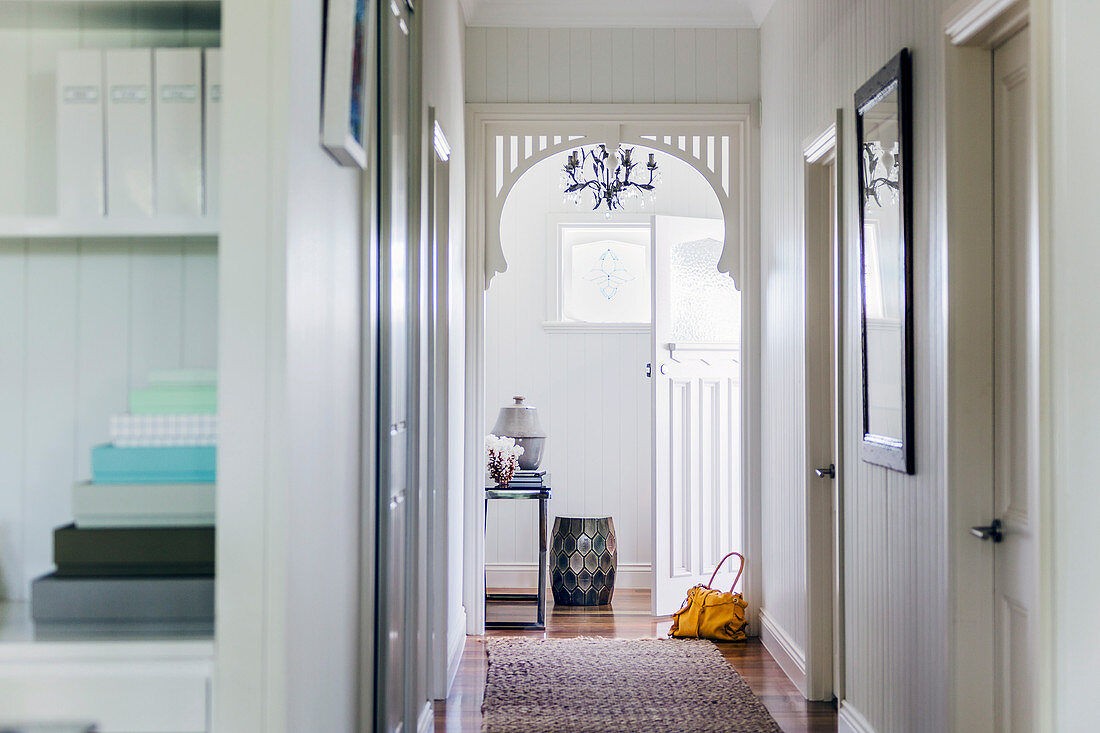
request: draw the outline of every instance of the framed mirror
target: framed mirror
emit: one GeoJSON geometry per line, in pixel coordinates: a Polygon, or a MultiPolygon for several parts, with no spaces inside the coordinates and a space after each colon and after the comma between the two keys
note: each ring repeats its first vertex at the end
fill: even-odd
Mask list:
{"type": "Polygon", "coordinates": [[[857,91],[855,97],[860,224],[863,416],[862,460],[912,475],[914,466],[912,266],[912,197],[911,64],[908,49],[904,49],[857,91]]]}

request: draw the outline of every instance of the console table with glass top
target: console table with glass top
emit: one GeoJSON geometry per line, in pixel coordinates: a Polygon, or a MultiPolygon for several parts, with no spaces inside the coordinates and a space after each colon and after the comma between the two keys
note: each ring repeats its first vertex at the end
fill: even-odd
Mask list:
{"type": "Polygon", "coordinates": [[[537,593],[486,593],[486,601],[517,602],[534,602],[537,608],[535,621],[486,621],[485,628],[545,630],[545,601],[548,567],[548,543],[547,538],[548,516],[548,502],[551,496],[551,488],[547,486],[538,487],[512,488],[487,487],[485,491],[486,517],[487,518],[488,501],[492,499],[505,500],[539,500],[539,529],[538,533],[539,565],[537,593]]]}

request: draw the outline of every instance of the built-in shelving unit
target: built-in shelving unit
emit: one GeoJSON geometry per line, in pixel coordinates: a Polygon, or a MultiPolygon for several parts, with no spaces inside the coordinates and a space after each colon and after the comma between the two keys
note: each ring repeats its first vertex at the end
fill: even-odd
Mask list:
{"type": "Polygon", "coordinates": [[[30,581],[52,569],[52,530],[72,520],[72,484],[90,478],[90,446],[106,442],[109,415],[126,411],[129,390],[142,387],[152,370],[213,367],[217,365],[218,219],[212,216],[57,217],[57,56],[62,50],[84,48],[220,47],[220,3],[209,0],[0,0],[0,96],[5,100],[0,115],[0,312],[0,405],[0,560],[0,723],[89,721],[105,731],[209,731],[214,647],[211,629],[161,627],[148,633],[108,626],[52,630],[34,625],[30,612],[30,581]]]}

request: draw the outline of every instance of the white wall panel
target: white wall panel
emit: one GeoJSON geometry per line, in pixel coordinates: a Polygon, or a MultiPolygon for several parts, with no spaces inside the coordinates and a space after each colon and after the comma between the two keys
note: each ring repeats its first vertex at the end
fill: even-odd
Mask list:
{"type": "MultiPolygon", "coordinates": [[[[26,599],[31,579],[52,569],[52,529],[71,520],[70,493],[72,482],[90,478],[90,446],[106,441],[108,415],[126,410],[128,389],[143,386],[149,369],[169,367],[215,367],[217,334],[217,245],[212,239],[174,239],[143,240],[0,240],[0,405],[0,598],[26,599]]],[[[0,216],[53,215],[56,189],[54,91],[57,53],[61,48],[202,45],[218,46],[217,13],[174,5],[135,7],[111,3],[66,4],[14,2],[0,8],[0,93],[5,101],[0,112],[0,216]]]]}
{"type": "MultiPolygon", "coordinates": [[[[509,269],[493,278],[486,303],[486,425],[491,429],[500,407],[511,402],[511,395],[523,394],[538,409],[549,438],[543,465],[552,475],[551,516],[612,515],[619,536],[619,565],[631,569],[629,583],[648,588],[649,578],[645,573],[651,560],[652,424],[651,383],[644,375],[645,364],[651,360],[649,333],[548,333],[541,324],[548,319],[547,298],[553,259],[547,250],[555,245],[556,227],[551,217],[567,215],[579,222],[605,222],[603,215],[562,202],[558,171],[565,160],[563,155],[538,164],[521,179],[508,198],[502,219],[502,242],[509,269]]],[[[490,583],[516,578],[516,566],[531,567],[537,562],[537,548],[532,538],[537,519],[535,502],[490,502],[486,539],[486,558],[490,583]]],[[[658,154],[664,176],[654,213],[720,217],[719,205],[708,184],[684,163],[658,154]]]]}
{"type": "Polygon", "coordinates": [[[753,101],[759,97],[759,32],[753,29],[728,29],[486,28],[472,27],[465,30],[466,102],[652,103],[657,102],[704,103],[753,101]]]}
{"type": "Polygon", "coordinates": [[[802,141],[824,130],[840,107],[846,109],[844,136],[843,276],[847,284],[843,314],[845,445],[845,534],[847,669],[846,699],[877,731],[947,729],[947,602],[944,425],[945,384],[941,368],[946,344],[944,250],[944,79],[942,13],[948,2],[779,0],[761,28],[762,169],[762,364],[763,608],[802,651],[807,640],[805,515],[806,463],[801,438],[804,434],[804,246],[802,141]],[[916,475],[910,477],[859,461],[861,400],[859,368],[858,226],[855,191],[853,92],[904,45],[914,51],[914,284],[916,367],[916,475]]]}

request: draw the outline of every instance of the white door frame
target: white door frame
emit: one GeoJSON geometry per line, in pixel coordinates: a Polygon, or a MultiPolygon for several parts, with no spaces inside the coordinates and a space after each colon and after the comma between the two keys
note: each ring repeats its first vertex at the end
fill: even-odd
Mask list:
{"type": "Polygon", "coordinates": [[[723,206],[727,229],[736,231],[737,249],[726,248],[719,267],[732,275],[743,293],[743,348],[748,357],[743,366],[742,432],[744,505],[743,530],[749,556],[743,588],[750,605],[750,627],[756,629],[755,611],[759,609],[759,430],[759,392],[747,386],[759,383],[758,240],[759,139],[757,106],[745,104],[651,104],[631,105],[467,104],[467,257],[465,449],[467,454],[464,533],[465,545],[463,598],[467,614],[467,631],[471,634],[484,634],[484,462],[481,458],[485,422],[484,409],[485,292],[493,275],[506,267],[499,245],[499,218],[507,193],[524,171],[551,154],[583,144],[626,142],[652,147],[684,160],[707,178],[723,206]],[[722,178],[722,156],[699,156],[698,139],[724,135],[730,139],[730,152],[741,164],[725,167],[727,178],[722,178]],[[519,137],[519,151],[505,143],[498,159],[495,138],[503,135],[519,137]],[[524,137],[546,138],[543,149],[524,150],[524,137]]]}
{"type": "Polygon", "coordinates": [[[845,465],[843,458],[843,357],[844,291],[842,279],[844,246],[842,185],[843,175],[842,132],[843,110],[837,110],[835,121],[803,145],[805,186],[806,356],[806,498],[805,505],[807,589],[807,639],[803,695],[811,700],[844,699],[843,513],[845,465]],[[834,477],[816,477],[813,470],[833,464],[834,477]],[[832,364],[821,364],[822,352],[830,353],[832,364]],[[823,298],[831,301],[831,309],[821,310],[823,298]],[[823,186],[831,195],[831,202],[821,195],[823,186]],[[826,431],[830,434],[830,440],[815,440],[826,431]],[[820,334],[831,334],[826,342],[820,334]]]}
{"type": "MultiPolygon", "coordinates": [[[[969,527],[989,523],[994,483],[993,462],[993,216],[992,65],[994,48],[1024,26],[1030,24],[1033,91],[1031,104],[1033,175],[1044,181],[1043,161],[1049,162],[1049,75],[1044,72],[1051,59],[1048,0],[959,0],[945,15],[945,57],[948,325],[948,351],[943,368],[946,378],[947,563],[949,608],[949,714],[952,730],[992,733],[994,700],[993,547],[968,535],[969,527]]],[[[1038,730],[1052,730],[1052,629],[1049,603],[1052,573],[1050,493],[1041,492],[1037,532],[1039,589],[1035,707],[1038,730]]],[[[1050,212],[1043,185],[1035,185],[1035,208],[1039,231],[1040,289],[1044,288],[1050,212]]],[[[1040,485],[1047,485],[1050,472],[1049,416],[1040,413],[1040,485]]],[[[1041,385],[1046,385],[1050,370],[1037,353],[1041,385]]],[[[1045,333],[1049,310],[1041,304],[1039,330],[1045,333]]],[[[1045,391],[1040,397],[1041,404],[1049,404],[1045,391]]]]}

